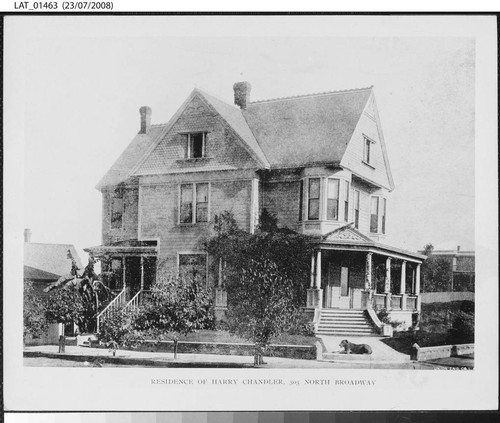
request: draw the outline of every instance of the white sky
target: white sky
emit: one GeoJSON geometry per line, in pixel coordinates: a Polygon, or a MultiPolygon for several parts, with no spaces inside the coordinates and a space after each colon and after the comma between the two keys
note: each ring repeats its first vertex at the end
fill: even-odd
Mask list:
{"type": "Polygon", "coordinates": [[[93,188],[139,130],[139,107],[146,104],[153,108],[152,123],[166,122],[196,86],[232,103],[232,83],[242,80],[250,81],[254,100],[374,85],[396,189],[390,196],[388,206],[388,243],[415,251],[430,241],[439,249],[461,247],[465,249],[474,249],[474,198],[475,41],[467,29],[467,17],[405,17],[201,17],[64,17],[6,17],[6,72],[11,72],[18,110],[24,109],[24,115],[14,117],[17,124],[16,141],[24,144],[24,154],[15,170],[24,170],[24,226],[33,229],[32,242],[73,243],[86,260],[81,248],[101,244],[101,194],[93,188]]]}

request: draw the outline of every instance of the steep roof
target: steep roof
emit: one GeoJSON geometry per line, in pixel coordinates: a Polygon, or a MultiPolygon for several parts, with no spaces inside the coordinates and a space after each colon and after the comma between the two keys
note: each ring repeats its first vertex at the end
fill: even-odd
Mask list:
{"type": "Polygon", "coordinates": [[[339,164],[372,91],[372,87],[358,89],[323,93],[251,102],[244,111],[199,89],[194,89],[190,95],[168,123],[152,125],[147,134],[137,134],[95,188],[101,190],[107,186],[114,186],[125,181],[132,176],[144,174],[141,165],[161,141],[193,97],[198,94],[211,106],[232,129],[241,140],[242,144],[263,168],[279,168],[331,163],[339,164]]]}
{"type": "Polygon", "coordinates": [[[318,163],[338,163],[341,159],[372,91],[370,86],[369,88],[341,91],[284,98],[253,102],[249,104],[243,114],[248,124],[272,167],[288,167],[318,163]]]}
{"type": "Polygon", "coordinates": [[[160,138],[167,125],[165,124],[158,125],[151,125],[150,129],[147,134],[137,134],[97,185],[96,188],[100,190],[107,186],[113,186],[125,181],[130,177],[134,168],[148,150],[153,143],[160,138]]]}
{"type": "Polygon", "coordinates": [[[51,280],[58,279],[61,275],[70,273],[71,267],[71,260],[67,258],[67,252],[69,249],[78,266],[83,271],[82,263],[74,246],[70,244],[56,244],[34,243],[24,243],[24,277],[27,279],[42,279],[51,280]]]}
{"type": "Polygon", "coordinates": [[[253,154],[267,167],[269,163],[266,157],[248,124],[240,109],[237,107],[226,103],[216,97],[198,89],[196,91],[205,97],[205,98],[214,108],[219,114],[232,128],[248,146],[253,154]]]}

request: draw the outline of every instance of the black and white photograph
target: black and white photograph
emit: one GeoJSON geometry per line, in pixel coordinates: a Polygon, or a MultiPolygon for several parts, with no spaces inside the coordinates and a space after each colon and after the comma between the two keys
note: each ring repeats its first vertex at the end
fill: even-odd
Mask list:
{"type": "MultiPolygon", "coordinates": [[[[61,409],[85,409],[79,391],[86,392],[90,409],[171,409],[200,406],[183,392],[202,394],[217,409],[223,393],[243,394],[227,408],[251,405],[252,394],[262,409],[287,406],[301,409],[388,408],[412,409],[416,400],[412,392],[423,388],[421,409],[484,407],[493,400],[473,398],[465,391],[492,384],[487,375],[497,369],[498,349],[487,352],[497,341],[497,280],[496,113],[496,19],[490,16],[12,16],[5,18],[5,190],[7,196],[5,237],[13,246],[5,250],[4,297],[7,303],[6,355],[20,372],[13,385],[31,383],[30,391],[70,392],[61,409]],[[122,399],[99,396],[91,387],[96,383],[122,399]],[[128,402],[140,388],[146,390],[138,407],[128,402]],[[454,397],[436,398],[436,392],[456,388],[454,397]],[[183,400],[161,404],[161,392],[183,400]],[[386,390],[403,393],[401,399],[383,398],[386,390]],[[348,400],[325,402],[330,394],[348,400]],[[367,399],[357,404],[350,391],[367,399]],[[282,392],[274,404],[270,392],[282,392]]],[[[9,397],[15,407],[55,408],[33,397],[23,405],[9,397]]]]}

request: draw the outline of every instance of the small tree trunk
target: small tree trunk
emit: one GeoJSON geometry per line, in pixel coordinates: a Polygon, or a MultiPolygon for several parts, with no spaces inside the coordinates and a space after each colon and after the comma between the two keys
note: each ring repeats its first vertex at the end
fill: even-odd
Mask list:
{"type": "Polygon", "coordinates": [[[178,341],[177,339],[174,339],[174,359],[177,359],[177,355],[178,341]]]}
{"type": "Polygon", "coordinates": [[[58,352],[61,353],[65,353],[65,336],[64,334],[59,336],[59,347],[58,352]]]}

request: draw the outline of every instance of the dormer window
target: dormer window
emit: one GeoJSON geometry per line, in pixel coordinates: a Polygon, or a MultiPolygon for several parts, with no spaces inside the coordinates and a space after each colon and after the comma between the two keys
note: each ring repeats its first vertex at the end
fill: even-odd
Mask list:
{"type": "Polygon", "coordinates": [[[187,139],[186,148],[186,158],[191,159],[195,159],[202,158],[206,157],[206,133],[202,132],[197,133],[192,133],[186,134],[187,139]]]}

